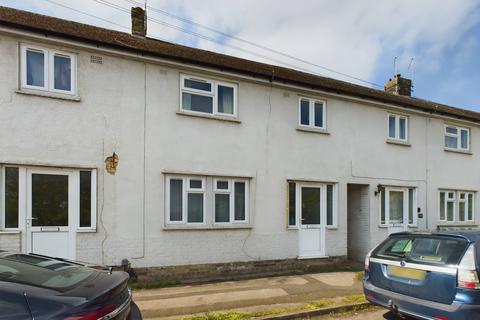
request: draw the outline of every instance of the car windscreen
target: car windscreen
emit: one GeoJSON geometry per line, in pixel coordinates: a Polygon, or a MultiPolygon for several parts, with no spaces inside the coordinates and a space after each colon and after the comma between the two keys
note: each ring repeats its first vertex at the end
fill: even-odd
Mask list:
{"type": "Polygon", "coordinates": [[[95,274],[95,270],[79,265],[65,261],[29,255],[15,254],[11,255],[0,257],[0,281],[5,281],[29,285],[62,291],[64,291],[74,286],[95,274]]]}
{"type": "Polygon", "coordinates": [[[403,259],[408,262],[433,265],[454,265],[458,264],[468,245],[468,241],[464,239],[455,237],[418,235],[401,235],[390,237],[373,252],[372,257],[392,259],[403,259]]]}

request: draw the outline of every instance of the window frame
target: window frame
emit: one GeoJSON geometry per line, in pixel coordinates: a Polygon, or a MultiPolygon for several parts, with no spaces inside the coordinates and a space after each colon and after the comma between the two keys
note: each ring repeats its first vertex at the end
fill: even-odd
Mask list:
{"type": "Polygon", "coordinates": [[[471,129],[467,127],[464,127],[446,123],[444,125],[444,147],[447,151],[448,150],[469,152],[470,148],[471,140],[470,142],[471,129]],[[456,138],[456,147],[448,147],[446,144],[446,140],[445,142],[446,137],[449,137],[456,138]],[[466,131],[467,133],[467,147],[463,148],[461,144],[461,135],[462,131],[466,131]],[[447,128],[454,128],[458,131],[457,132],[456,134],[447,132],[447,128]]]}
{"type": "Polygon", "coordinates": [[[78,186],[79,194],[78,196],[79,202],[77,228],[77,232],[89,232],[96,231],[97,225],[97,169],[78,169],[76,173],[78,176],[78,186]],[[88,227],[81,227],[80,222],[81,217],[80,216],[80,171],[91,171],[91,187],[90,192],[91,200],[90,213],[91,225],[88,227]]]}
{"type": "Polygon", "coordinates": [[[451,224],[466,225],[475,224],[475,209],[476,193],[475,191],[461,190],[444,189],[440,189],[438,193],[438,200],[437,204],[439,205],[438,210],[438,222],[446,225],[451,224]],[[453,220],[448,220],[447,209],[447,202],[453,202],[453,220]],[[460,220],[460,204],[461,202],[465,203],[465,220],[460,220]],[[444,219],[441,219],[441,215],[442,215],[440,203],[442,193],[444,193],[444,219]],[[472,219],[469,219],[468,214],[468,209],[470,201],[468,196],[471,196],[472,202],[472,219]],[[449,197],[449,193],[453,193],[455,197],[451,198],[449,197]],[[461,194],[465,194],[465,199],[461,199],[461,194]]]}
{"type": "Polygon", "coordinates": [[[190,75],[184,74],[180,74],[180,98],[179,103],[180,111],[186,113],[198,115],[208,115],[216,117],[238,118],[238,84],[234,83],[211,79],[190,75]],[[195,95],[199,95],[208,97],[212,97],[212,113],[196,111],[192,110],[185,109],[183,105],[183,93],[187,93],[195,95]],[[233,114],[218,111],[218,86],[228,87],[233,89],[233,114]],[[207,91],[191,88],[185,87],[185,80],[190,80],[207,83],[211,84],[211,90],[207,91]]]}
{"type": "Polygon", "coordinates": [[[321,130],[326,130],[327,126],[327,102],[325,99],[321,99],[311,98],[303,96],[299,96],[298,101],[298,110],[297,108],[298,116],[298,127],[305,128],[321,130]],[[303,99],[309,102],[309,125],[302,124],[301,119],[301,105],[303,99]],[[322,103],[322,126],[315,126],[315,103],[322,103]]]}
{"type": "Polygon", "coordinates": [[[378,195],[379,213],[379,227],[398,227],[402,226],[413,227],[413,228],[418,227],[418,216],[417,212],[418,204],[418,187],[410,187],[384,186],[380,191],[378,195]],[[404,197],[403,202],[403,206],[404,210],[403,215],[403,223],[391,223],[390,214],[390,202],[389,204],[390,196],[390,191],[397,192],[402,192],[404,197]],[[413,201],[412,206],[412,223],[410,223],[410,205],[409,201],[410,195],[410,190],[412,190],[413,201]],[[382,209],[386,210],[385,211],[385,221],[382,221],[382,209]],[[382,206],[382,197],[385,202],[382,206]]]}
{"type": "Polygon", "coordinates": [[[286,194],[287,198],[286,215],[287,230],[288,229],[296,230],[300,228],[300,214],[298,211],[299,206],[302,204],[297,202],[302,199],[299,198],[300,190],[301,186],[316,187],[320,188],[321,192],[321,198],[325,200],[325,221],[322,225],[328,230],[333,230],[338,229],[338,183],[332,182],[308,182],[296,180],[287,180],[286,189],[287,189],[286,194]],[[328,201],[327,192],[327,186],[332,185],[332,224],[328,225],[328,205],[326,201],[328,201]],[[295,224],[290,224],[290,208],[291,204],[290,191],[290,184],[293,184],[294,195],[293,196],[293,201],[295,201],[295,205],[293,206],[295,217],[295,224]]]}
{"type": "Polygon", "coordinates": [[[202,226],[206,224],[206,177],[193,176],[167,175],[166,180],[166,190],[165,194],[166,218],[166,225],[175,225],[202,226]],[[182,180],[182,221],[170,221],[170,180],[182,180]],[[188,193],[197,194],[203,194],[203,203],[202,222],[188,222],[188,193]],[[190,188],[190,180],[202,180],[202,188],[190,188]]]}
{"type": "Polygon", "coordinates": [[[403,142],[405,143],[409,141],[409,117],[405,115],[398,114],[392,113],[387,113],[387,139],[392,141],[396,141],[403,142]],[[405,119],[405,137],[404,139],[400,138],[400,119],[405,119]],[[390,137],[390,117],[394,117],[395,121],[395,130],[394,137],[390,137]]]}
{"type": "Polygon", "coordinates": [[[74,96],[77,94],[77,55],[74,53],[33,45],[22,43],[20,45],[20,85],[21,89],[36,90],[36,91],[47,92],[58,94],[74,96]],[[26,54],[28,50],[33,51],[42,52],[44,55],[44,87],[29,85],[27,83],[27,56],[26,54]],[[54,57],[57,56],[68,57],[71,63],[70,78],[71,90],[65,90],[55,89],[54,85],[55,77],[55,72],[54,57]]]}
{"type": "Polygon", "coordinates": [[[240,224],[244,224],[248,223],[248,193],[248,181],[245,179],[236,179],[216,177],[213,180],[213,190],[212,194],[213,204],[212,208],[213,224],[216,225],[225,225],[240,224]],[[215,221],[216,194],[229,194],[229,222],[219,222],[215,221]],[[240,182],[245,184],[245,220],[239,220],[235,219],[235,183],[240,182]],[[228,189],[217,189],[217,181],[228,181],[228,189]]]}

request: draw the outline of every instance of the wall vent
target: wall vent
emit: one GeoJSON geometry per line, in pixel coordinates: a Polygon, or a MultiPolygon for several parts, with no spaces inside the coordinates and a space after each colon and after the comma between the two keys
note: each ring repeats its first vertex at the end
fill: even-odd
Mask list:
{"type": "Polygon", "coordinates": [[[91,63],[99,64],[103,64],[103,57],[101,56],[91,55],[90,60],[91,63]]]}

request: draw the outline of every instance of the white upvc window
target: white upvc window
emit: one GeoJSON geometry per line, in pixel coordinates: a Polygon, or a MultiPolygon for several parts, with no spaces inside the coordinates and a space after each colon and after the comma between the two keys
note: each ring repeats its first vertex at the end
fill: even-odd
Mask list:
{"type": "Polygon", "coordinates": [[[216,178],[214,181],[214,223],[217,224],[240,223],[244,223],[248,222],[248,209],[247,205],[248,201],[248,185],[246,180],[216,178]]]}
{"type": "Polygon", "coordinates": [[[172,224],[205,224],[205,203],[206,185],[205,178],[198,177],[167,176],[166,195],[167,219],[167,223],[172,224]]]}
{"type": "Polygon", "coordinates": [[[409,187],[382,187],[380,191],[380,198],[379,196],[380,205],[379,224],[382,226],[404,226],[408,225],[413,227],[417,226],[417,189],[409,187]]]}
{"type": "Polygon", "coordinates": [[[180,77],[180,105],[181,111],[192,113],[216,115],[217,116],[237,117],[237,94],[238,88],[237,84],[213,80],[203,78],[194,76],[182,75],[180,77]]]}
{"type": "Polygon", "coordinates": [[[319,129],[326,129],[326,101],[324,100],[312,99],[304,97],[299,97],[298,114],[298,122],[300,127],[314,128],[319,129]]]}
{"type": "Polygon", "coordinates": [[[470,129],[468,128],[445,124],[444,128],[444,132],[445,142],[444,148],[449,149],[467,151],[470,149],[470,129]]]}
{"type": "MultiPolygon", "coordinates": [[[[321,198],[326,200],[326,205],[321,209],[326,211],[321,213],[321,220],[325,218],[325,222],[321,221],[321,224],[330,229],[334,229],[338,227],[338,185],[335,183],[315,183],[315,188],[319,188],[321,194],[321,198]]],[[[301,212],[299,212],[299,208],[305,208],[313,204],[311,203],[296,203],[300,199],[297,196],[299,192],[299,184],[301,187],[302,182],[290,181],[287,184],[288,188],[287,193],[287,227],[291,229],[299,228],[301,212]]]]}
{"type": "Polygon", "coordinates": [[[72,95],[76,95],[76,82],[77,72],[76,55],[71,53],[61,51],[37,46],[23,44],[20,46],[21,88],[24,89],[38,90],[48,92],[72,95]]]}
{"type": "Polygon", "coordinates": [[[445,223],[474,223],[474,210],[475,194],[474,192],[450,190],[441,190],[439,193],[439,221],[445,223]]]}
{"type": "Polygon", "coordinates": [[[97,170],[83,170],[79,170],[79,213],[78,230],[85,231],[89,231],[96,230],[97,204],[97,170]]]}
{"type": "Polygon", "coordinates": [[[404,142],[408,141],[408,117],[406,116],[395,114],[390,113],[388,116],[388,139],[393,140],[403,141],[404,142]]]}

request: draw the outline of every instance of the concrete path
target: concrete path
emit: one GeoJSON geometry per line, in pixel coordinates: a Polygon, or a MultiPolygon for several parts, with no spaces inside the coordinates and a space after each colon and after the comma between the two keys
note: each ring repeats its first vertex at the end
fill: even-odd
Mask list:
{"type": "Polygon", "coordinates": [[[288,306],[293,306],[321,299],[360,294],[362,293],[361,282],[354,279],[355,273],[351,272],[338,272],[276,277],[198,285],[145,290],[135,290],[133,296],[135,301],[140,308],[145,319],[160,319],[164,318],[179,319],[184,315],[221,310],[256,311],[288,306]]]}

